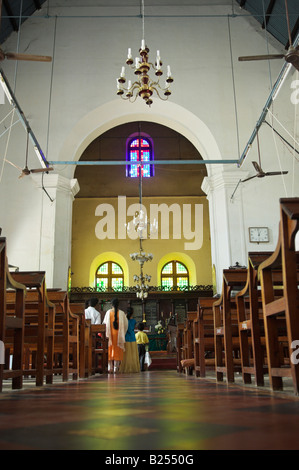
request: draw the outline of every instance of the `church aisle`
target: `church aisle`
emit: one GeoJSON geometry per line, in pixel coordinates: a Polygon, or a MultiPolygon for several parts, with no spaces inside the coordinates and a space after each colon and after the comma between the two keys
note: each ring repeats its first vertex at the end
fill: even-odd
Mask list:
{"type": "Polygon", "coordinates": [[[0,450],[6,450],[114,450],[191,450],[282,449],[286,450],[299,449],[298,435],[299,431],[299,399],[293,396],[281,395],[253,388],[245,389],[237,385],[218,384],[211,380],[206,380],[184,375],[178,375],[176,371],[150,371],[140,374],[109,376],[97,376],[90,379],[16,391],[6,391],[0,395],[0,450]]]}

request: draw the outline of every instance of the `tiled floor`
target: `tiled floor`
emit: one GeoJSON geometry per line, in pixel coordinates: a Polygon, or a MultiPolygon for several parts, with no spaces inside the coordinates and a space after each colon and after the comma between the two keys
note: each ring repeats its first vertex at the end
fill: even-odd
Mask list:
{"type": "Polygon", "coordinates": [[[141,449],[160,450],[202,450],[299,449],[299,398],[290,393],[274,394],[268,389],[258,389],[253,386],[245,388],[237,384],[233,385],[217,384],[213,378],[206,380],[180,374],[175,371],[151,371],[138,374],[110,376],[96,376],[92,378],[64,384],[60,382],[45,387],[26,386],[20,391],[5,390],[0,396],[0,449],[67,450],[135,450],[141,449]]]}

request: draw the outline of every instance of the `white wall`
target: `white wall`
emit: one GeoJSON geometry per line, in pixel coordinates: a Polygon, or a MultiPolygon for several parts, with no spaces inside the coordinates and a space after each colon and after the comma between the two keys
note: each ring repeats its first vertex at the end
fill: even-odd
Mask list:
{"type": "MultiPolygon", "coordinates": [[[[117,123],[141,117],[168,123],[192,140],[206,158],[238,159],[246,145],[283,63],[282,61],[240,63],[237,59],[239,55],[250,55],[271,52],[280,52],[284,49],[273,39],[265,40],[265,34],[257,23],[235,5],[236,18],[228,17],[232,12],[231,0],[196,6],[185,2],[164,1],[162,5],[145,6],[145,38],[154,60],[156,49],[160,50],[164,65],[170,64],[175,81],[172,87],[173,93],[168,103],[154,101],[150,109],[143,103],[124,103],[116,97],[116,79],[125,60],[128,46],[136,56],[142,36],[139,1],[133,6],[116,7],[117,1],[102,2],[90,0],[81,8],[82,2],[56,2],[51,0],[50,5],[44,4],[43,8],[23,24],[19,37],[14,32],[3,46],[4,50],[15,51],[19,42],[20,52],[53,55],[53,63],[41,63],[4,61],[1,65],[15,91],[18,101],[49,161],[76,160],[90,140],[117,123]],[[99,116],[99,110],[110,111],[99,116]]],[[[26,177],[18,180],[19,171],[8,163],[3,162],[4,157],[20,167],[24,167],[26,135],[20,122],[12,127],[9,141],[7,145],[10,114],[0,125],[0,224],[3,236],[7,237],[9,262],[23,269],[48,269],[43,251],[45,244],[40,235],[44,231],[45,207],[43,200],[46,196],[36,178],[26,177]]],[[[240,254],[231,249],[235,242],[230,235],[217,238],[217,253],[228,250],[234,254],[222,261],[215,255],[216,268],[221,271],[228,261],[233,264],[246,258],[246,250],[263,249],[248,243],[248,226],[268,226],[272,237],[267,249],[272,250],[276,246],[279,210],[278,201],[281,196],[298,196],[298,161],[265,123],[259,132],[263,167],[267,171],[279,170],[280,166],[290,171],[283,181],[281,177],[256,179],[240,184],[234,198],[238,203],[238,228],[242,220],[240,254]]],[[[271,110],[278,122],[272,119],[277,129],[289,142],[297,126],[296,116],[297,108],[291,101],[291,84],[297,75],[291,72],[271,110]]],[[[251,152],[240,169],[235,165],[208,166],[209,175],[225,172],[236,172],[236,177],[255,173],[251,161],[258,159],[255,141],[251,152]]],[[[68,205],[73,196],[71,183],[75,167],[68,165],[55,165],[55,173],[70,181],[70,192],[63,210],[54,212],[68,214],[68,205]]],[[[54,252],[57,237],[64,237],[64,231],[56,219],[55,234],[49,242],[54,252]]],[[[61,259],[54,256],[49,286],[55,284],[55,275],[61,259]]],[[[236,205],[232,209],[229,194],[231,187],[226,190],[226,203],[227,217],[236,213],[236,205]]],[[[0,105],[0,122],[11,109],[10,104],[0,105]]],[[[38,160],[31,148],[29,166],[39,167],[38,160]]],[[[61,261],[61,270],[67,269],[69,258],[61,261]]],[[[46,186],[50,175],[44,175],[46,186]]],[[[218,226],[224,213],[219,213],[218,226]]],[[[217,219],[217,206],[214,215],[217,219]]]]}

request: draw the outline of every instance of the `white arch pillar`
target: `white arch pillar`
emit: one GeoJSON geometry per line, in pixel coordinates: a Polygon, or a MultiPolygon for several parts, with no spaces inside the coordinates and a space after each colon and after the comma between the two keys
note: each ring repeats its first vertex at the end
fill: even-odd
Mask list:
{"type": "Polygon", "coordinates": [[[233,199],[232,197],[241,177],[242,179],[248,174],[244,172],[224,172],[203,179],[202,190],[206,193],[209,204],[212,262],[215,267],[216,273],[216,285],[217,293],[221,293],[222,287],[222,271],[237,263],[241,265],[247,265],[246,244],[245,240],[243,211],[242,192],[240,187],[233,199]]]}
{"type": "Polygon", "coordinates": [[[72,221],[72,206],[74,198],[79,190],[79,185],[77,179],[69,179],[56,174],[47,175],[44,185],[46,192],[43,189],[41,182],[40,176],[34,174],[32,177],[38,187],[42,192],[42,208],[41,223],[40,246],[40,264],[39,269],[46,272],[46,279],[47,287],[54,287],[63,289],[67,289],[68,271],[71,261],[72,221]]]}

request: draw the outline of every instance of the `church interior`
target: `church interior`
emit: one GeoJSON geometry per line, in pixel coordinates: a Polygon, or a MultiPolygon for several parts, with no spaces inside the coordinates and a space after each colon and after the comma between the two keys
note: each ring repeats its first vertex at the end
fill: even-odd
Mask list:
{"type": "Polygon", "coordinates": [[[0,33],[0,450],[99,450],[108,464],[123,464],[122,455],[142,456],[136,451],[168,453],[181,464],[194,464],[198,450],[298,450],[299,423],[299,141],[299,3],[295,0],[69,0],[1,0],[0,33]],[[111,337],[105,319],[116,297],[124,314],[132,307],[136,328],[141,323],[148,338],[146,367],[136,373],[110,372],[111,337]],[[101,321],[95,323],[85,315],[92,298],[101,321]]]}

